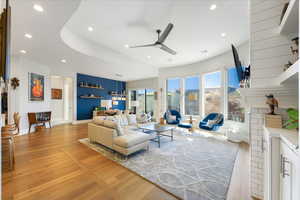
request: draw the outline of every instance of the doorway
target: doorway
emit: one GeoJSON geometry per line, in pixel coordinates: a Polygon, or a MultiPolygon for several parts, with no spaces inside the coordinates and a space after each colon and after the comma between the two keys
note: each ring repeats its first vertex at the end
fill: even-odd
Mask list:
{"type": "Polygon", "coordinates": [[[58,124],[71,123],[73,120],[73,79],[69,77],[53,76],[51,76],[51,89],[59,89],[62,93],[62,94],[61,98],[55,99],[51,97],[52,122],[54,124],[58,124]]]}

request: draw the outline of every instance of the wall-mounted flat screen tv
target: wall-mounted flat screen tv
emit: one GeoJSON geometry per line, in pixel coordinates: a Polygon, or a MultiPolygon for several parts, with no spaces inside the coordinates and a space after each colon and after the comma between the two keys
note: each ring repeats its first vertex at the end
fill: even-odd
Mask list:
{"type": "Polygon", "coordinates": [[[237,50],[234,45],[230,45],[232,46],[232,49],[234,60],[237,73],[238,79],[241,83],[242,80],[244,80],[244,75],[243,68],[241,64],[241,60],[240,62],[239,57],[237,50]]]}

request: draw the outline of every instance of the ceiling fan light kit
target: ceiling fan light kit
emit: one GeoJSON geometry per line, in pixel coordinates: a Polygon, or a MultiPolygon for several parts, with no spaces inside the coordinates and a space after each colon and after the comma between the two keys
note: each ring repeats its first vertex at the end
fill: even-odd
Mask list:
{"type": "Polygon", "coordinates": [[[172,23],[169,23],[161,35],[161,31],[160,29],[156,30],[158,37],[157,41],[155,43],[142,45],[130,46],[130,48],[134,48],[149,47],[155,47],[159,48],[164,51],[173,55],[176,55],[177,53],[177,52],[173,50],[164,44],[163,44],[170,33],[174,26],[172,23]]]}

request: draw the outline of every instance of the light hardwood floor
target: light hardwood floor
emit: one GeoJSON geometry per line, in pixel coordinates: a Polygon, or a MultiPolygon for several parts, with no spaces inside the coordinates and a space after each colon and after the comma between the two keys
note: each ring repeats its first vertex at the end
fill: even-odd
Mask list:
{"type": "MultiPolygon", "coordinates": [[[[166,200],[177,199],[175,197],[128,170],[98,153],[79,143],[78,139],[87,137],[87,124],[81,125],[66,125],[58,126],[40,133],[37,133],[16,137],[15,141],[16,159],[15,170],[12,172],[4,172],[2,175],[2,199],[9,200],[27,200],[31,199],[36,200],[69,200],[73,199],[84,200],[166,200]]],[[[249,148],[247,144],[241,144],[234,170],[228,195],[228,200],[250,200],[248,187],[249,167],[249,148]]]]}

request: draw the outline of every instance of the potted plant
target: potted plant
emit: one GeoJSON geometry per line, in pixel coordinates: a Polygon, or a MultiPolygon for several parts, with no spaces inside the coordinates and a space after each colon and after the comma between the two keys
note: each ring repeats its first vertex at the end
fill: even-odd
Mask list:
{"type": "Polygon", "coordinates": [[[298,110],[293,108],[288,108],[290,109],[287,109],[288,116],[289,118],[285,124],[284,125],[285,128],[290,129],[297,129],[297,130],[299,129],[298,122],[299,122],[298,120],[299,114],[298,110]]]}

